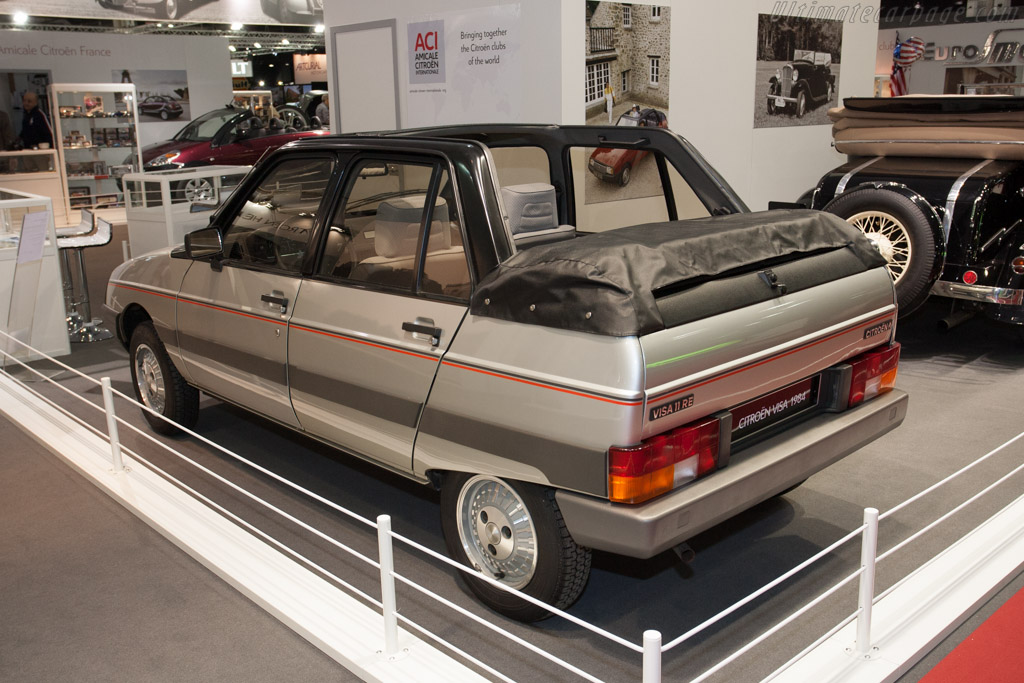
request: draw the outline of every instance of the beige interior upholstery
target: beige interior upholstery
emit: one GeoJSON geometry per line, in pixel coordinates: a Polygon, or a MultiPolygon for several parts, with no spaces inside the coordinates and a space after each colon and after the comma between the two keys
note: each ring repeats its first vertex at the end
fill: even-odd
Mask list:
{"type": "Polygon", "coordinates": [[[555,189],[552,185],[545,183],[531,183],[507,186],[501,189],[502,198],[508,217],[510,230],[518,248],[541,243],[558,241],[575,237],[575,227],[568,225],[559,225],[555,189]]]}

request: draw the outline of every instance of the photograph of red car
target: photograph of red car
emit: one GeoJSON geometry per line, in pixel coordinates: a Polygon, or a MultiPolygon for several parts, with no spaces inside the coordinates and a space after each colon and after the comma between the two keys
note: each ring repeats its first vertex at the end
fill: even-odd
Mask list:
{"type": "MultiPolygon", "coordinates": [[[[634,169],[649,153],[644,150],[621,148],[597,148],[591,155],[588,165],[589,171],[602,181],[616,183],[621,186],[629,185],[634,169]]],[[[663,112],[650,108],[642,109],[636,104],[632,109],[621,115],[615,126],[636,127],[653,127],[668,128],[667,117],[663,112]]]]}

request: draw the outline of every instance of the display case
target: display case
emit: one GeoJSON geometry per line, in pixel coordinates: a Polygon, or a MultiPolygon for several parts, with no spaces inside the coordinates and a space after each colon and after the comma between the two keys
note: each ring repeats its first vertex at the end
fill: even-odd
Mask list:
{"type": "Polygon", "coordinates": [[[51,197],[61,210],[63,209],[63,184],[58,168],[59,164],[56,149],[47,149],[8,151],[0,152],[0,187],[12,190],[51,197]]]}
{"type": "MultiPolygon", "coordinates": [[[[14,191],[4,188],[0,183],[0,328],[26,341],[32,346],[51,356],[60,356],[70,353],[70,349],[53,214],[53,203],[49,197],[14,191]],[[19,245],[23,221],[26,214],[49,211],[41,253],[29,261],[19,260],[19,245]]],[[[22,347],[7,343],[8,351],[21,359],[35,360],[34,354],[24,355],[22,347]]]]}
{"type": "Polygon", "coordinates": [[[133,84],[109,84],[50,84],[51,101],[54,108],[54,131],[55,145],[59,151],[60,172],[64,182],[64,211],[68,222],[82,208],[124,207],[120,176],[141,169],[141,153],[138,140],[136,90],[133,84]]]}
{"type": "Polygon", "coordinates": [[[250,170],[250,166],[207,166],[124,175],[125,198],[130,250],[133,257],[159,248],[182,244],[186,233],[207,225],[213,210],[223,203],[250,170]]]}

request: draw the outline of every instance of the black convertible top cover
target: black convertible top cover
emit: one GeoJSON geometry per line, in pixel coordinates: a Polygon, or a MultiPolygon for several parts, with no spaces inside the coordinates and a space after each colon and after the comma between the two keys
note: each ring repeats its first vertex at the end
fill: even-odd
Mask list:
{"type": "Polygon", "coordinates": [[[473,314],[517,322],[611,336],[628,336],[648,334],[668,327],[659,309],[658,298],[710,282],[746,275],[747,286],[752,278],[764,283],[762,300],[777,296],[767,278],[755,273],[808,256],[845,250],[841,256],[847,265],[842,273],[814,275],[819,283],[884,265],[885,261],[858,230],[833,214],[806,210],[777,210],[677,221],[643,224],[521,250],[484,278],[473,294],[470,310],[473,314]]]}

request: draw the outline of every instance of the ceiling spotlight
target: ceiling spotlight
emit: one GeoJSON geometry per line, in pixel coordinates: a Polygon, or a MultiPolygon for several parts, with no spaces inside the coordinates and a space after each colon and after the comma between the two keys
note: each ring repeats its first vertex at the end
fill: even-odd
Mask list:
{"type": "Polygon", "coordinates": [[[273,63],[269,63],[271,64],[268,64],[268,68],[273,68],[275,65],[273,63]]]}
{"type": "Polygon", "coordinates": [[[290,43],[290,41],[286,38],[282,38],[281,43],[285,45],[291,44],[290,43]]]}
{"type": "Polygon", "coordinates": [[[260,80],[258,83],[261,87],[265,86],[265,82],[264,80],[260,80]]]}
{"type": "Polygon", "coordinates": [[[243,28],[243,24],[240,22],[232,22],[230,26],[231,30],[238,31],[236,30],[240,30],[243,28]]]}
{"type": "Polygon", "coordinates": [[[280,86],[283,85],[283,81],[279,80],[276,84],[280,86]]]}
{"type": "Polygon", "coordinates": [[[258,49],[262,47],[261,43],[257,42],[253,42],[253,47],[258,49]]]}
{"type": "Polygon", "coordinates": [[[159,22],[155,25],[159,28],[162,28],[163,26],[163,24],[159,22]]]}
{"type": "Polygon", "coordinates": [[[235,52],[237,48],[233,45],[229,45],[228,47],[229,51],[234,52],[235,52]]]}
{"type": "Polygon", "coordinates": [[[18,25],[23,25],[27,23],[29,18],[27,13],[20,11],[14,13],[13,18],[14,23],[18,25]]]}
{"type": "Polygon", "coordinates": [[[166,26],[171,29],[175,28],[174,27],[174,24],[170,23],[166,26]]]}
{"type": "Polygon", "coordinates": [[[314,28],[314,32],[317,33],[323,33],[325,29],[324,25],[322,24],[317,24],[314,28]]]}

